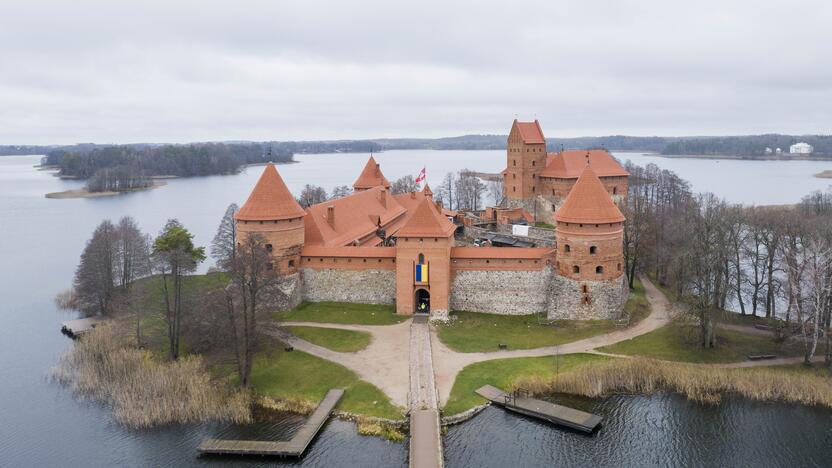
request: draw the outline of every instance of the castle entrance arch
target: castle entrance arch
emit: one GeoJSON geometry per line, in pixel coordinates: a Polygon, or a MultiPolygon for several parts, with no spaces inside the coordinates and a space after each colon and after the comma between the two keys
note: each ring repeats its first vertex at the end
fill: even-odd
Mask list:
{"type": "Polygon", "coordinates": [[[415,299],[414,304],[415,308],[414,313],[419,314],[429,314],[430,310],[430,292],[426,289],[420,288],[415,291],[415,299]]]}

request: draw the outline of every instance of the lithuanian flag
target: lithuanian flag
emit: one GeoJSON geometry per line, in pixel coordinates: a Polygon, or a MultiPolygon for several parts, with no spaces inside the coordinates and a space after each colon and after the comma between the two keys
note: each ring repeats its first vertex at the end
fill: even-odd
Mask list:
{"type": "Polygon", "coordinates": [[[415,276],[416,282],[424,283],[428,283],[428,264],[415,264],[415,276]]]}

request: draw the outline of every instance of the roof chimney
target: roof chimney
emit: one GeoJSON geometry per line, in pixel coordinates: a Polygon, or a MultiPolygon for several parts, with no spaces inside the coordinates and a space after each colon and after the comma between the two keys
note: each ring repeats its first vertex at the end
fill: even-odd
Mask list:
{"type": "Polygon", "coordinates": [[[387,189],[383,188],[379,190],[379,200],[382,206],[386,209],[387,207],[387,197],[386,190],[387,189]]]}
{"type": "Polygon", "coordinates": [[[333,230],[334,228],[335,230],[335,209],[334,205],[331,205],[327,207],[327,222],[333,230]]]}
{"type": "Polygon", "coordinates": [[[375,171],[375,175],[378,176],[379,176],[380,172],[380,164],[378,163],[376,163],[375,171]]]}
{"type": "Polygon", "coordinates": [[[410,192],[410,197],[411,199],[415,199],[416,198],[415,196],[415,192],[413,191],[410,192]]]}

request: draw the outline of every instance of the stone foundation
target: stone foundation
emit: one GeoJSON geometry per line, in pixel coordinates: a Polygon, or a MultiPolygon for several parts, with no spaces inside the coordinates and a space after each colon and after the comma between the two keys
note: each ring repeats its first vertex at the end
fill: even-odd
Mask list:
{"type": "Polygon", "coordinates": [[[531,314],[546,310],[547,306],[547,290],[552,278],[552,271],[549,266],[540,270],[525,271],[507,270],[457,271],[452,281],[450,300],[450,309],[510,315],[522,315],[531,314]]]}
{"type": "Polygon", "coordinates": [[[261,307],[270,311],[283,311],[290,310],[298,306],[303,300],[302,287],[300,274],[295,273],[286,276],[280,280],[280,282],[263,289],[261,297],[261,307]]]}
{"type": "Polygon", "coordinates": [[[316,270],[304,267],[301,272],[303,287],[303,300],[312,302],[327,301],[348,302],[370,304],[395,304],[396,296],[396,274],[394,270],[374,270],[370,269],[354,270],[340,270],[330,269],[316,270]]]}
{"type": "Polygon", "coordinates": [[[554,274],[550,283],[547,315],[550,320],[558,319],[581,320],[618,319],[621,315],[629,294],[625,274],[617,279],[606,281],[579,281],[554,274]],[[587,293],[582,292],[585,285],[587,293]]]}

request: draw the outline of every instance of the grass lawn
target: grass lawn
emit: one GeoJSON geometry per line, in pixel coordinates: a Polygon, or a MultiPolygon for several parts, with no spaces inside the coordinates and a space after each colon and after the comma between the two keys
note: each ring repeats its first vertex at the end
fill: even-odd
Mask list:
{"type": "Polygon", "coordinates": [[[555,226],[551,224],[543,222],[536,222],[534,226],[539,228],[554,229],[555,229],[555,226]]]}
{"type": "Polygon", "coordinates": [[[527,349],[561,344],[578,340],[607,332],[615,328],[611,321],[557,321],[551,325],[542,325],[538,324],[536,315],[514,316],[458,311],[451,314],[457,318],[448,324],[437,324],[439,338],[451,349],[460,352],[496,351],[500,343],[508,344],[508,349],[527,349]]]}
{"type": "MultiPolygon", "coordinates": [[[[445,416],[459,413],[486,402],[483,398],[475,394],[474,390],[486,384],[491,384],[503,390],[510,390],[517,378],[521,376],[537,376],[543,378],[548,378],[554,376],[556,372],[554,356],[546,357],[514,358],[492,360],[477,363],[467,366],[457,375],[448,401],[443,410],[445,416]]],[[[567,372],[587,362],[607,359],[602,356],[586,354],[569,354],[558,357],[560,373],[567,372]]]]}
{"type": "Polygon", "coordinates": [[[376,305],[336,302],[307,302],[290,311],[274,313],[273,318],[282,321],[298,321],[328,323],[375,325],[390,325],[402,322],[411,317],[395,314],[394,305],[376,305]]]}
{"type": "Polygon", "coordinates": [[[771,338],[750,335],[728,330],[719,330],[717,333],[718,347],[709,349],[705,349],[696,344],[698,329],[671,324],[644,335],[609,346],[599,348],[600,351],[617,354],[646,356],[664,360],[699,363],[722,363],[742,361],[750,354],[775,354],[779,356],[792,356],[801,354],[793,346],[777,343],[771,338]]]}
{"type": "Polygon", "coordinates": [[[649,315],[651,311],[650,305],[646,297],[644,286],[638,278],[634,278],[633,289],[630,293],[627,303],[625,305],[625,312],[630,318],[630,324],[634,324],[640,321],[649,315]]]}
{"type": "Polygon", "coordinates": [[[256,357],[252,371],[252,383],[256,392],[275,398],[285,398],[308,401],[316,404],[321,401],[330,388],[343,388],[347,391],[337,407],[342,410],[364,415],[394,419],[403,419],[403,411],[394,405],[384,393],[375,386],[359,379],[355,373],[340,365],[300,351],[284,352],[281,347],[276,346],[268,353],[261,353],[256,357]]]}
{"type": "Polygon", "coordinates": [[[354,352],[359,351],[365,348],[370,344],[372,337],[369,333],[357,331],[315,327],[297,326],[285,327],[289,332],[298,337],[317,345],[339,352],[354,352]]]}

